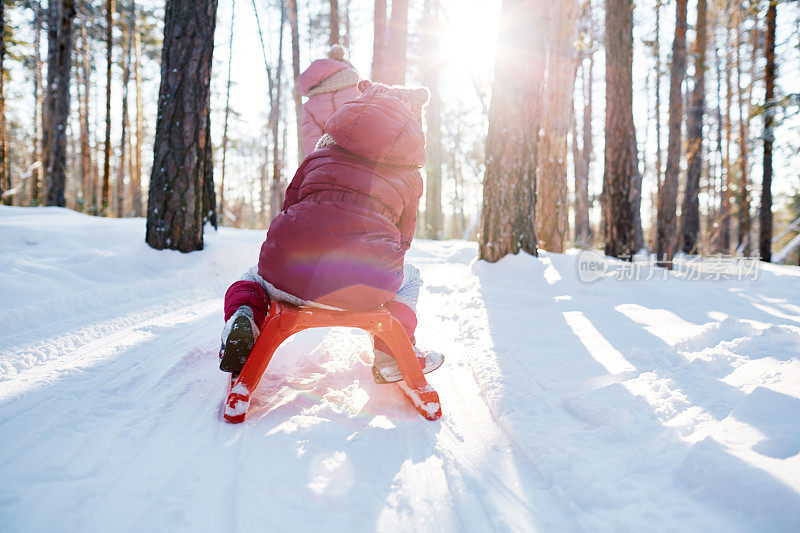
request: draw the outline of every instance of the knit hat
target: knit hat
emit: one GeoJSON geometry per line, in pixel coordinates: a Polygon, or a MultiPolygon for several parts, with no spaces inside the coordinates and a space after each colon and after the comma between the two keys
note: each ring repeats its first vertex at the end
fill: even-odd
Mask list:
{"type": "Polygon", "coordinates": [[[343,63],[345,63],[348,67],[336,72],[313,87],[308,92],[308,96],[337,91],[357,84],[360,78],[359,74],[350,62],[345,59],[346,49],[342,46],[338,44],[334,44],[330,48],[327,55],[329,59],[343,63]]]}
{"type": "Polygon", "coordinates": [[[389,86],[379,83],[375,83],[368,80],[363,80],[358,83],[358,90],[365,96],[381,95],[385,94],[396,98],[405,104],[416,121],[421,124],[422,122],[422,111],[430,98],[430,94],[428,88],[410,89],[400,86],[389,86]]]}

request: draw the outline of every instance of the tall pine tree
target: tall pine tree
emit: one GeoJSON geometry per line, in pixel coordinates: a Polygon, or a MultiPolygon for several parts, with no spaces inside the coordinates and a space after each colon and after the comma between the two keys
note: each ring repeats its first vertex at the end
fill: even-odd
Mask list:
{"type": "Polygon", "coordinates": [[[489,118],[489,127],[486,143],[486,168],[483,186],[482,226],[479,237],[479,251],[481,259],[494,262],[511,253],[515,254],[522,250],[534,255],[538,252],[535,225],[535,202],[536,136],[541,123],[543,79],[546,65],[546,32],[531,31],[529,22],[533,20],[546,20],[549,3],[544,0],[503,0],[489,118]]]}
{"type": "Polygon", "coordinates": [[[636,252],[636,211],[637,207],[634,180],[640,179],[638,172],[638,163],[632,107],[632,86],[633,0],[607,0],[605,18],[606,36],[606,109],[605,132],[605,157],[603,187],[603,219],[605,231],[605,254],[616,257],[629,258],[636,252]]]}
{"type": "Polygon", "coordinates": [[[157,249],[169,248],[187,252],[203,248],[203,224],[213,203],[207,196],[213,195],[211,168],[211,141],[209,137],[209,107],[213,44],[217,5],[217,0],[166,0],[165,23],[161,74],[153,165],[149,190],[146,239],[149,245],[157,249]]]}
{"type": "Polygon", "coordinates": [[[658,261],[664,266],[671,268],[672,259],[677,248],[677,201],[681,146],[682,99],[681,86],[685,76],[686,62],[686,22],[687,0],[677,0],[675,33],[673,42],[669,102],[667,165],[658,196],[658,206],[656,244],[656,253],[658,261]]]}

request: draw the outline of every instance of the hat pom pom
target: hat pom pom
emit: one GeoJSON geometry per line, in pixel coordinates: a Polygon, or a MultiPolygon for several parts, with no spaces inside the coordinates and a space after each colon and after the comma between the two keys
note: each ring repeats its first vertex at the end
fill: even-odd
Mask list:
{"type": "Polygon", "coordinates": [[[330,47],[328,53],[328,57],[335,60],[339,61],[343,61],[345,57],[345,48],[339,44],[335,44],[330,47]]]}

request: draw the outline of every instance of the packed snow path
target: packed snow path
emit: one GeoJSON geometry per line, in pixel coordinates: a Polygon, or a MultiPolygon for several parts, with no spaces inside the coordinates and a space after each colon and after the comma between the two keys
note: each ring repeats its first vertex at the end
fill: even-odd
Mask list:
{"type": "Polygon", "coordinates": [[[447,531],[796,530],[800,509],[800,268],[763,265],[757,281],[691,281],[675,279],[577,281],[575,255],[516,256],[492,265],[476,261],[474,243],[417,241],[407,258],[421,268],[426,285],[420,298],[418,344],[447,354],[445,366],[428,377],[442,399],[444,416],[438,423],[422,420],[397,387],[371,383],[369,341],[363,332],[340,328],[305,332],[284,343],[268,369],[244,424],[228,425],[220,418],[226,378],[216,369],[224,288],[255,261],[264,233],[229,229],[208,232],[206,251],[189,254],[151,251],[143,242],[144,220],[103,220],[54,209],[0,208],[0,531],[135,531],[356,530],[447,531]]]}

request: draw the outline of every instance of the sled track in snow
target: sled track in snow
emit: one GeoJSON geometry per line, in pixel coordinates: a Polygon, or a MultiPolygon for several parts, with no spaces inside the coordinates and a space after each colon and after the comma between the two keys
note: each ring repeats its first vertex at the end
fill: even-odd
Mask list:
{"type": "Polygon", "coordinates": [[[108,309],[100,308],[88,315],[80,315],[80,305],[71,312],[63,312],[58,319],[41,325],[9,339],[19,342],[0,351],[0,402],[13,398],[36,384],[51,381],[66,371],[89,366],[157,335],[160,328],[177,325],[210,314],[219,313],[222,304],[220,298],[210,298],[196,290],[183,290],[155,296],[143,302],[151,305],[142,307],[143,300],[117,308],[114,318],[87,323],[87,319],[99,319],[108,309]],[[37,330],[49,333],[36,340],[37,330]]]}

